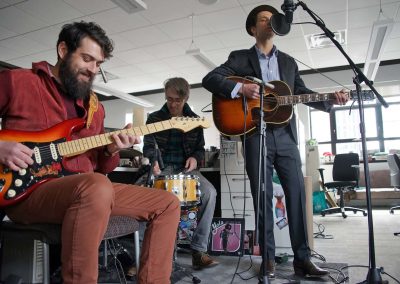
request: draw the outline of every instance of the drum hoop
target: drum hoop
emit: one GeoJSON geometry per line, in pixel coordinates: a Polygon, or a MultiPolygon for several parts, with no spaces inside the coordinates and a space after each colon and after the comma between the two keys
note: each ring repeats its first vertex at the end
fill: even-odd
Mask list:
{"type": "Polygon", "coordinates": [[[194,179],[198,180],[200,178],[196,175],[185,175],[185,179],[194,179]]]}
{"type": "Polygon", "coordinates": [[[166,175],[157,175],[159,176],[155,176],[154,178],[155,182],[157,180],[165,180],[166,175]]]}
{"type": "Polygon", "coordinates": [[[159,175],[154,178],[154,180],[174,180],[193,179],[197,180],[200,178],[196,175],[189,175],[181,174],[177,174],[175,175],[159,175]]]}
{"type": "Polygon", "coordinates": [[[185,175],[181,174],[177,175],[167,175],[166,174],[165,179],[170,180],[179,180],[183,179],[181,180],[185,179],[185,175]]]}

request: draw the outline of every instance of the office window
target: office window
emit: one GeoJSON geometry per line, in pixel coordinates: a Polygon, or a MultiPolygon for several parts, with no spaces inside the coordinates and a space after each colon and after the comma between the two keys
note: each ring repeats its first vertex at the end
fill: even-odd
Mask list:
{"type": "MultiPolygon", "coordinates": [[[[336,146],[336,152],[337,154],[344,153],[350,153],[348,152],[358,153],[361,158],[362,154],[362,143],[360,142],[350,142],[348,143],[337,143],[336,146]]],[[[379,150],[379,141],[367,141],[367,147],[368,151],[372,151],[373,153],[381,151],[379,150]]]]}
{"type": "Polygon", "coordinates": [[[398,140],[386,140],[384,143],[386,152],[389,152],[391,150],[400,150],[400,139],[396,139],[398,140]]]}
{"type": "Polygon", "coordinates": [[[400,122],[400,104],[390,104],[388,108],[382,108],[383,131],[385,138],[394,137],[399,137],[400,135],[400,126],[399,128],[400,122]]]}
{"type": "Polygon", "coordinates": [[[315,111],[311,112],[310,117],[310,118],[313,123],[312,126],[319,130],[317,131],[313,131],[313,135],[312,138],[317,140],[319,142],[327,142],[331,140],[330,128],[328,127],[330,124],[330,118],[329,113],[321,111],[315,111]]]}
{"type": "MultiPolygon", "coordinates": [[[[352,109],[351,112],[347,109],[335,111],[336,126],[337,134],[337,139],[355,139],[361,137],[360,130],[360,124],[359,109],[352,109]]],[[[375,108],[369,107],[364,109],[364,117],[366,128],[366,137],[377,137],[377,132],[376,121],[375,108]]]]}
{"type": "MultiPolygon", "coordinates": [[[[357,105],[354,105],[350,113],[350,106],[343,107],[341,106],[335,106],[329,114],[310,108],[311,128],[311,137],[317,139],[320,149],[320,155],[324,152],[331,152],[335,154],[353,152],[362,155],[359,111],[357,105]]],[[[400,129],[398,126],[400,123],[400,96],[396,96],[387,98],[388,108],[384,108],[379,102],[375,100],[364,104],[364,112],[367,147],[368,151],[381,152],[388,152],[392,149],[400,149],[400,129]]]]}

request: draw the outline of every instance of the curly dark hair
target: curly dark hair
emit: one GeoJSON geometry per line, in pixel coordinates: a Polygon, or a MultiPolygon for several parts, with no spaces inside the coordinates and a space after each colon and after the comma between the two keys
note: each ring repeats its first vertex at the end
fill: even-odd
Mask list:
{"type": "Polygon", "coordinates": [[[112,40],[107,36],[105,31],[97,24],[93,22],[86,22],[82,21],[80,22],[76,22],[64,25],[59,35],[56,47],[62,42],[65,42],[67,46],[69,52],[73,53],[80,45],[82,39],[88,36],[99,44],[102,49],[104,53],[105,59],[112,57],[112,52],[114,48],[112,40]]]}

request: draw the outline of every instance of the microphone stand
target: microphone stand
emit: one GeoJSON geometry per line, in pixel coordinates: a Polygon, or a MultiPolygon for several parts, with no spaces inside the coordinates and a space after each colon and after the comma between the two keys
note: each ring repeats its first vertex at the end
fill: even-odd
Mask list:
{"type": "Polygon", "coordinates": [[[153,174],[153,170],[155,162],[157,161],[159,165],[160,170],[164,169],[164,166],[163,161],[161,155],[161,153],[155,138],[156,137],[152,136],[154,141],[154,154],[150,164],[150,168],[149,168],[147,177],[146,182],[146,187],[151,187],[152,185],[152,183],[151,178],[153,174]]]}
{"type": "Polygon", "coordinates": [[[388,281],[382,280],[381,275],[383,268],[376,268],[374,236],[372,212],[371,197],[369,171],[367,150],[365,128],[364,114],[363,101],[361,97],[361,83],[364,82],[373,92],[379,101],[384,107],[388,107],[388,105],[381,95],[377,91],[373,86],[371,82],[355,64],[336,40],[333,33],[329,30],[318,16],[308,8],[306,4],[300,1],[295,6],[300,5],[315,21],[318,26],[324,31],[325,35],[329,38],[345,57],[349,63],[355,74],[353,81],[356,86],[360,120],[360,129],[362,145],[362,150],[364,166],[366,193],[368,220],[369,244],[369,269],[366,280],[360,283],[388,283],[388,281]]]}
{"type": "Polygon", "coordinates": [[[267,158],[266,131],[266,123],[264,120],[264,113],[263,109],[264,103],[264,95],[265,85],[263,81],[259,82],[254,82],[259,85],[260,102],[259,119],[259,148],[258,171],[258,182],[257,205],[256,215],[258,221],[256,225],[256,236],[255,241],[257,246],[259,239],[259,234],[258,225],[260,218],[259,214],[260,206],[260,197],[262,197],[262,218],[263,224],[261,233],[263,237],[262,250],[262,265],[261,269],[263,277],[262,283],[265,284],[270,283],[267,275],[267,271],[266,267],[268,258],[267,253],[266,243],[267,231],[266,233],[267,228],[266,223],[267,213],[266,206],[267,202],[266,185],[266,181],[268,177],[267,174],[267,158]]]}

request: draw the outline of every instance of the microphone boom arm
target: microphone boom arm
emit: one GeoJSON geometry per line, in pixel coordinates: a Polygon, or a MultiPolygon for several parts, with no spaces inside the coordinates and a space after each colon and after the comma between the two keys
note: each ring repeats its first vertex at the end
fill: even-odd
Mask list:
{"type": "Polygon", "coordinates": [[[346,53],[343,48],[340,44],[334,37],[334,33],[328,29],[324,23],[319,18],[315,16],[314,12],[312,12],[304,2],[298,1],[297,5],[299,5],[315,20],[315,24],[323,30],[325,34],[333,43],[340,51],[347,60],[355,73],[357,81],[360,85],[363,81],[373,92],[382,105],[387,108],[388,104],[374,87],[372,81],[369,80],[346,53]]]}

